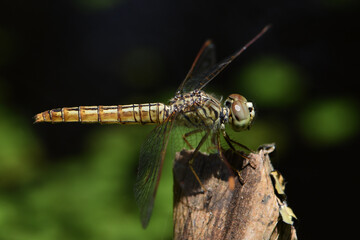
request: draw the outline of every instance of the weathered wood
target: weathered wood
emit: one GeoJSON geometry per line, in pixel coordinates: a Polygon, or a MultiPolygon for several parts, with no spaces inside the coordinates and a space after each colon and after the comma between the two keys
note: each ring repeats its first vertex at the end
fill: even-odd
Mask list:
{"type": "MultiPolygon", "coordinates": [[[[248,159],[244,160],[239,154],[229,151],[225,153],[226,158],[233,168],[240,170],[243,183],[219,158],[217,154],[206,155],[200,153],[194,161],[193,166],[207,192],[203,190],[187,165],[193,151],[184,150],[176,155],[174,166],[174,239],[275,239],[281,235],[282,222],[280,212],[281,201],[277,196],[269,173],[273,170],[267,149],[260,149],[259,152],[250,154],[248,159]],[[228,178],[235,177],[235,190],[230,190],[228,178]]],[[[296,239],[296,232],[293,238],[281,238],[284,239],[296,239]]]]}

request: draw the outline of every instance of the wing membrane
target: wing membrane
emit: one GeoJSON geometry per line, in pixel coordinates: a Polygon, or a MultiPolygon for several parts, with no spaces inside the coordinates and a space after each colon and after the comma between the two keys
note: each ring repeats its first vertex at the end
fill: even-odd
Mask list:
{"type": "MultiPolygon", "coordinates": [[[[188,92],[194,90],[200,90],[210,82],[214,78],[225,68],[236,58],[248,48],[252,44],[266,32],[270,27],[270,25],[268,25],[259,33],[252,39],[243,47],[232,55],[217,64],[213,64],[206,69],[201,69],[205,71],[194,71],[194,68],[198,65],[202,66],[201,60],[203,55],[206,57],[205,50],[210,47],[206,42],[195,60],[192,67],[189,72],[179,89],[180,92],[188,92]]],[[[211,50],[214,51],[214,47],[211,43],[211,50]]],[[[215,53],[214,54],[215,57],[215,53]]]]}
{"type": "Polygon", "coordinates": [[[199,78],[198,77],[198,76],[205,72],[207,72],[216,62],[215,50],[215,46],[212,42],[211,40],[207,40],[203,45],[196,57],[190,69],[182,83],[178,89],[178,91],[183,92],[187,92],[188,89],[193,85],[192,81],[199,78]]]}
{"type": "Polygon", "coordinates": [[[139,164],[138,173],[135,185],[135,198],[140,211],[142,225],[145,229],[149,222],[152,212],[154,204],[154,201],[160,178],[168,141],[170,132],[173,124],[173,120],[169,117],[163,124],[159,125],[152,131],[143,144],[140,151],[140,157],[139,164]]]}

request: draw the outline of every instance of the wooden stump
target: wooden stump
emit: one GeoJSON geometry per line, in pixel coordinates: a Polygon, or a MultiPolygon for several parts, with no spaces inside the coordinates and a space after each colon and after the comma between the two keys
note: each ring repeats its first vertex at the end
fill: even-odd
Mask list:
{"type": "Polygon", "coordinates": [[[194,168],[206,190],[204,191],[189,168],[188,163],[193,151],[184,150],[176,155],[173,169],[174,173],[174,239],[296,239],[295,230],[291,224],[287,224],[282,221],[280,212],[283,200],[278,197],[270,175],[273,170],[269,157],[270,149],[262,148],[256,153],[249,154],[249,159],[244,160],[239,154],[229,151],[225,153],[226,158],[233,168],[241,170],[241,179],[220,160],[217,154],[206,155],[199,153],[193,164],[194,168]],[[228,179],[235,176],[235,188],[231,191],[228,179]]]}

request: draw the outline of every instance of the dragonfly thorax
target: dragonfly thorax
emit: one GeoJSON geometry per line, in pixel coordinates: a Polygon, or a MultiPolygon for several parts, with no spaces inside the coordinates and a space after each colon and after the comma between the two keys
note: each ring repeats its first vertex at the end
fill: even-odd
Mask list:
{"type": "Polygon", "coordinates": [[[242,96],[238,94],[232,94],[225,100],[224,104],[224,108],[228,108],[228,121],[234,131],[242,131],[250,128],[252,122],[254,117],[255,117],[255,111],[252,102],[248,102],[245,97],[242,96]]]}
{"type": "Polygon", "coordinates": [[[199,90],[195,90],[188,93],[182,94],[178,94],[170,100],[169,107],[170,113],[176,113],[177,117],[176,118],[178,124],[191,128],[195,128],[212,129],[214,130],[219,128],[221,123],[222,123],[223,109],[220,102],[212,96],[204,92],[199,90]]]}

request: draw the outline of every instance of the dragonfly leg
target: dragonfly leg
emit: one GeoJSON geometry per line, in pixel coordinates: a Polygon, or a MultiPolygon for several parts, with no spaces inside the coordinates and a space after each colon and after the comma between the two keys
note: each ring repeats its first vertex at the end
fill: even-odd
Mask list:
{"type": "MultiPolygon", "coordinates": [[[[239,179],[239,182],[243,185],[245,182],[244,178],[241,175],[241,171],[236,168],[232,165],[225,159],[224,158],[224,163],[229,167],[227,168],[234,170],[232,171],[236,172],[237,175],[239,179]]],[[[229,183],[230,181],[231,183],[230,178],[229,176],[229,183]]],[[[234,177],[235,176],[231,176],[233,179],[234,177]]],[[[229,184],[230,186],[231,189],[231,184],[229,184]]]]}
{"type": "MultiPolygon", "coordinates": [[[[242,148],[248,151],[253,153],[254,151],[249,148],[246,146],[230,138],[225,131],[223,131],[223,135],[227,143],[233,151],[234,151],[238,154],[245,159],[246,159],[247,163],[246,165],[248,164],[253,168],[255,169],[256,167],[252,161],[250,161],[250,158],[243,154],[242,154],[238,151],[236,151],[236,150],[232,143],[233,143],[242,148]]],[[[240,176],[238,172],[239,178],[240,176]]]]}
{"type": "MultiPolygon", "coordinates": [[[[232,171],[233,170],[237,171],[227,160],[223,153],[222,149],[220,145],[220,136],[221,135],[217,134],[217,143],[216,145],[220,158],[224,163],[228,169],[230,174],[229,179],[228,177],[229,187],[232,191],[235,187],[235,184],[234,175],[232,171]]],[[[240,183],[243,183],[243,180],[239,174],[238,174],[240,183]]]]}
{"type": "Polygon", "coordinates": [[[191,150],[194,149],[194,148],[187,139],[188,137],[192,135],[203,131],[203,129],[196,129],[194,130],[184,134],[182,137],[184,141],[191,150]]]}
{"type": "Polygon", "coordinates": [[[228,134],[224,131],[223,130],[223,134],[225,139],[229,145],[232,149],[235,149],[231,143],[233,143],[246,150],[250,152],[255,152],[246,146],[230,138],[228,134]]]}
{"type": "Polygon", "coordinates": [[[236,173],[239,179],[239,181],[243,186],[245,184],[245,180],[244,179],[241,175],[241,171],[237,169],[231,165],[230,164],[231,167],[236,173]]]}
{"type": "MultiPolygon", "coordinates": [[[[210,134],[210,131],[206,131],[205,135],[203,136],[198,145],[194,151],[191,158],[188,162],[190,170],[191,170],[201,187],[204,191],[205,192],[207,192],[206,188],[203,185],[200,179],[196,173],[192,165],[193,165],[193,162],[199,151],[202,145],[203,145],[210,134]]],[[[201,131],[203,131],[202,129],[201,131]]],[[[193,132],[195,132],[194,130],[193,132]]],[[[200,132],[199,130],[198,132],[200,132]]],[[[192,133],[191,131],[190,133],[192,133]]]]}

